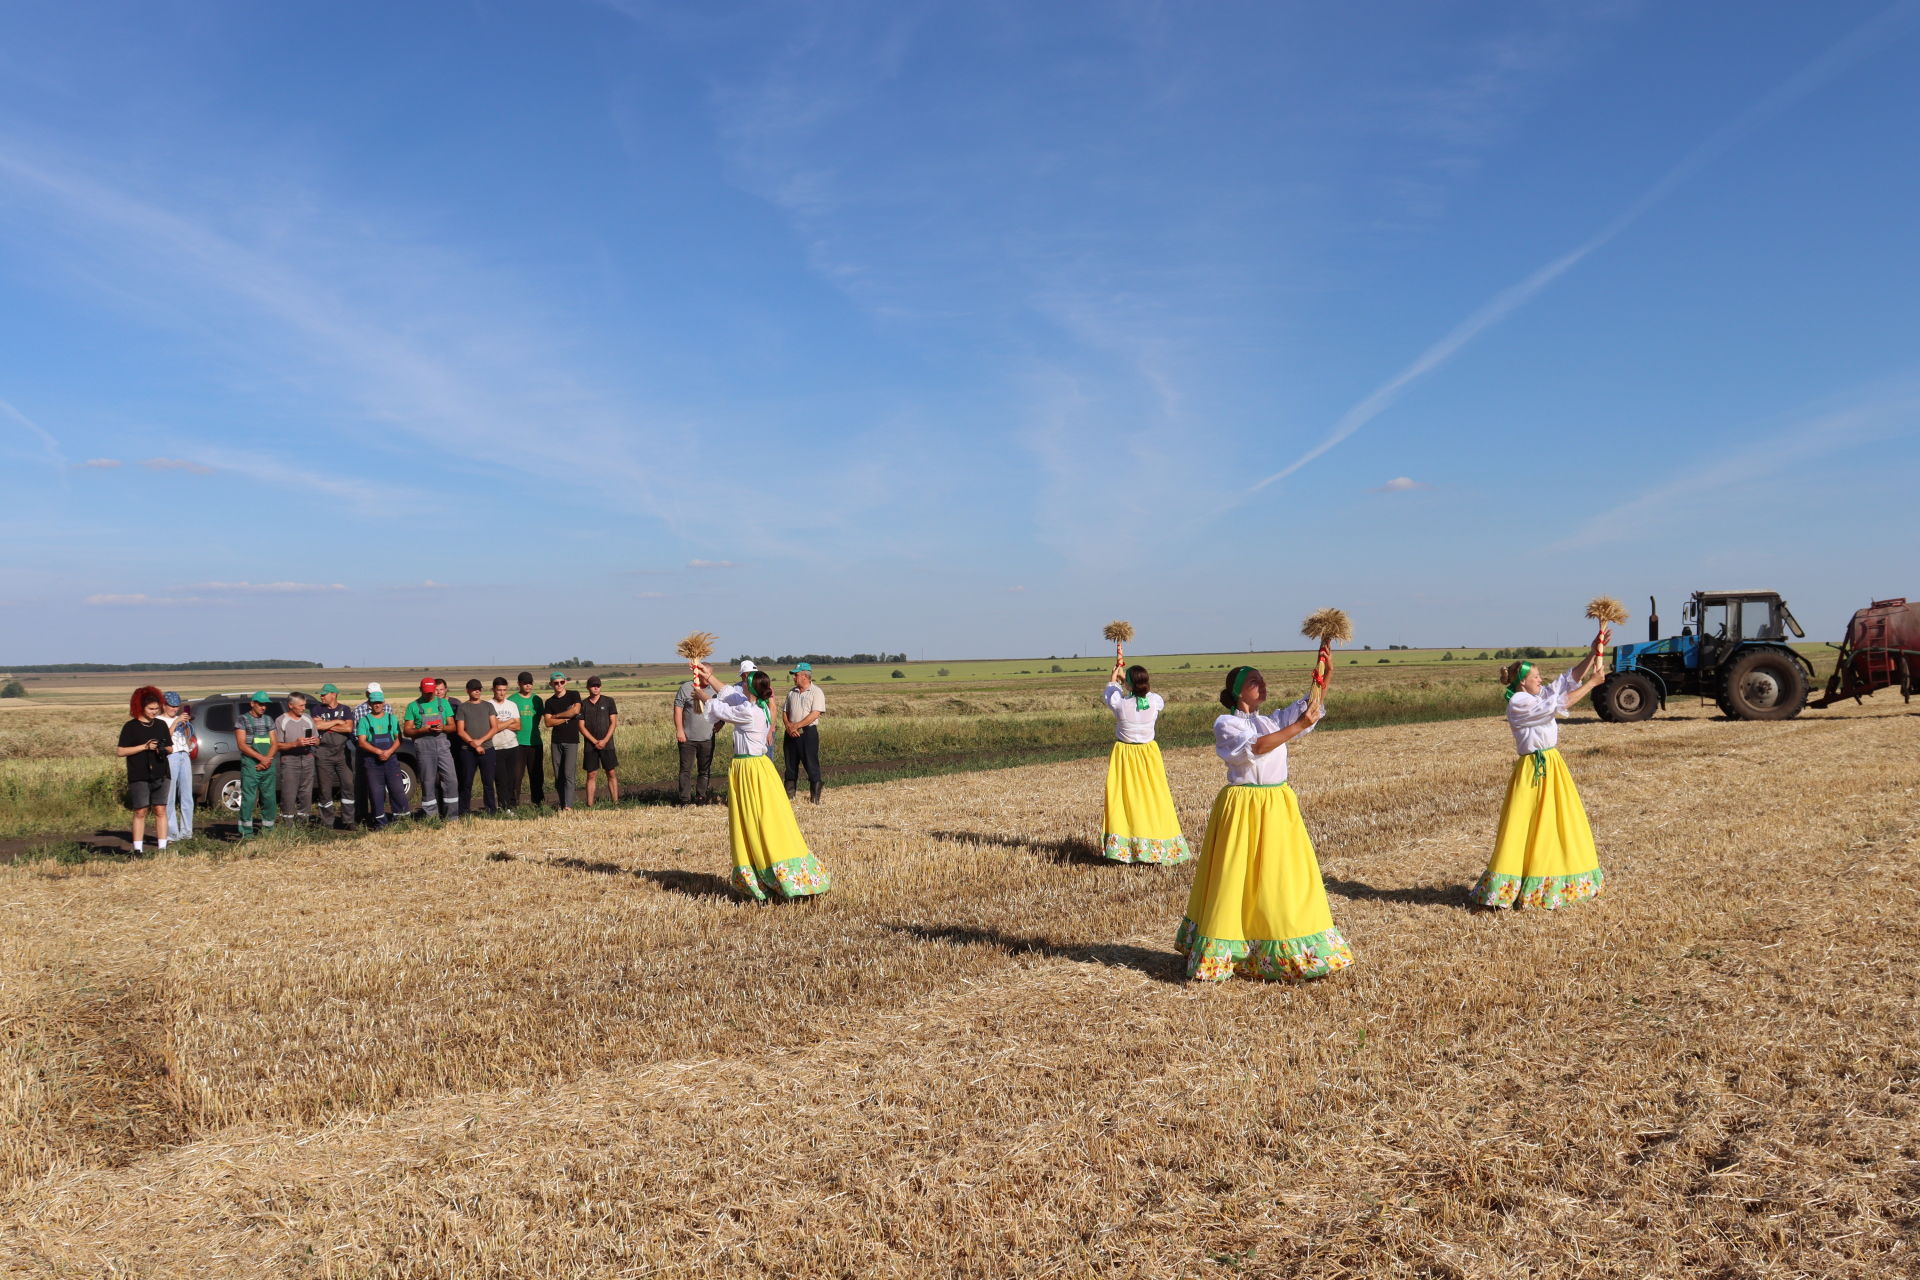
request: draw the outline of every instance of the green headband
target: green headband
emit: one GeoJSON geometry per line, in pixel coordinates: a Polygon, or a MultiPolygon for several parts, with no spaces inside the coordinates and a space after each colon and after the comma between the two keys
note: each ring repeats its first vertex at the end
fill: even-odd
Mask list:
{"type": "Polygon", "coordinates": [[[1510,701],[1521,685],[1531,672],[1534,665],[1529,661],[1523,661],[1519,665],[1512,680],[1505,690],[1505,698],[1510,701]]]}
{"type": "Polygon", "coordinates": [[[1237,705],[1246,680],[1253,671],[1252,667],[1240,667],[1231,679],[1229,685],[1229,690],[1237,705]]]}

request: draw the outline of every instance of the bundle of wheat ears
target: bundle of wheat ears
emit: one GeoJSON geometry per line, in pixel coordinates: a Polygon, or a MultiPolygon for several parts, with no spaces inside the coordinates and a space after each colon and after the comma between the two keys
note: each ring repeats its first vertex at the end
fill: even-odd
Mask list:
{"type": "Polygon", "coordinates": [[[1114,620],[1106,625],[1103,631],[1104,638],[1108,641],[1123,645],[1130,642],[1134,635],[1134,629],[1131,623],[1123,620],[1114,620]]]}
{"type": "Polygon", "coordinates": [[[1585,616],[1608,626],[1624,623],[1630,616],[1625,608],[1617,599],[1604,595],[1593,598],[1586,607],[1585,616]]]}
{"type": "Polygon", "coordinates": [[[1313,676],[1313,687],[1310,694],[1310,704],[1316,708],[1324,704],[1325,692],[1331,669],[1330,649],[1333,645],[1350,643],[1353,637],[1351,622],[1345,611],[1335,608],[1323,608],[1309,615],[1302,624],[1302,636],[1318,641],[1319,645],[1313,676]]]}
{"type": "Polygon", "coordinates": [[[713,633],[703,632],[696,632],[688,635],[679,641],[675,651],[682,657],[691,661],[703,661],[712,655],[714,642],[717,638],[713,633]]]}

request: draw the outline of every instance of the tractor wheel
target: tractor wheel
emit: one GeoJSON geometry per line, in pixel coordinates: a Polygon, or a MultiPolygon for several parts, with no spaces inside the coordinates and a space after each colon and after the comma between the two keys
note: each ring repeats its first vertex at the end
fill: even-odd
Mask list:
{"type": "Polygon", "coordinates": [[[1736,657],[1726,671],[1719,701],[1726,713],[1736,719],[1765,721],[1791,719],[1799,714],[1806,702],[1807,688],[1804,671],[1792,657],[1776,650],[1758,649],[1736,657]]]}
{"type": "Polygon", "coordinates": [[[1659,704],[1658,694],[1652,680],[1644,674],[1637,671],[1613,674],[1593,692],[1595,710],[1603,721],[1628,723],[1646,720],[1654,714],[1659,704]]]}

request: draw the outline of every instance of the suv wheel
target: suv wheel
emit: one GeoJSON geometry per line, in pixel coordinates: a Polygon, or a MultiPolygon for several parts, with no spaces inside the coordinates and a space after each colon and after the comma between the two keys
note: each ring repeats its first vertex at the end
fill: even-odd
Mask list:
{"type": "Polygon", "coordinates": [[[242,802],[242,784],[238,770],[226,770],[215,777],[211,788],[215,806],[230,815],[238,815],[242,802]]]}

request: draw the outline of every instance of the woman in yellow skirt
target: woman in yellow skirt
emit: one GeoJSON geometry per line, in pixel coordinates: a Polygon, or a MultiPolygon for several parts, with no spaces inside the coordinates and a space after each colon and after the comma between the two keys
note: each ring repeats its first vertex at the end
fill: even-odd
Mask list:
{"type": "Polygon", "coordinates": [[[1111,752],[1105,790],[1102,856],[1114,862],[1171,865],[1187,862],[1192,856],[1180,827],[1155,734],[1157,718],[1165,706],[1163,697],[1150,691],[1150,676],[1145,666],[1124,667],[1124,652],[1117,647],[1115,665],[1102,699],[1115,718],[1116,741],[1111,752]]]}
{"type": "Polygon", "coordinates": [[[1505,797],[1493,854],[1485,872],[1469,893],[1469,902],[1484,908],[1556,908],[1599,895],[1604,882],[1589,822],[1573,781],[1558,749],[1558,717],[1603,681],[1607,629],[1603,626],[1585,659],[1548,685],[1530,662],[1517,662],[1502,670],[1508,702],[1506,715],[1518,752],[1505,797]]]}
{"type": "Polygon", "coordinates": [[[1324,713],[1304,697],[1271,715],[1258,710],[1268,693],[1260,671],[1238,666],[1230,671],[1220,701],[1228,710],[1214,724],[1215,752],[1227,765],[1228,779],[1211,810],[1186,915],[1175,940],[1190,979],[1216,981],[1235,975],[1266,980],[1302,981],[1332,974],[1352,963],[1352,951],[1331,917],[1321,873],[1293,791],[1287,781],[1287,743],[1312,730],[1324,713]]]}
{"type": "Polygon", "coordinates": [[[706,663],[691,663],[694,679],[714,692],[707,709],[710,715],[733,725],[734,755],[728,771],[729,826],[733,863],[732,887],[756,901],[787,900],[822,894],[830,888],[830,874],[809,851],[799,829],[781,777],[768,758],[772,736],[771,681],[764,671],[743,670],[741,685],[720,686],[706,663]]]}

